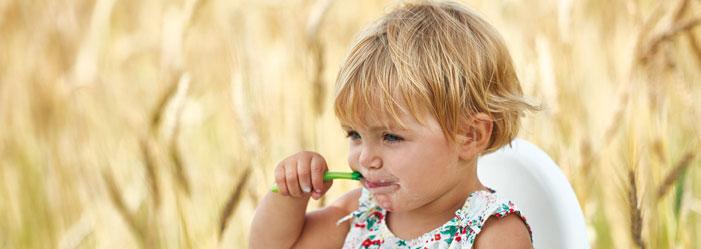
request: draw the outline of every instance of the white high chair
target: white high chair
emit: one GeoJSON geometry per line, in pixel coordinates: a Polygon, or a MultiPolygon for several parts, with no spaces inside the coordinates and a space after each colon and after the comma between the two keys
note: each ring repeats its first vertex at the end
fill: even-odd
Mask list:
{"type": "Polygon", "coordinates": [[[535,249],[552,249],[569,248],[573,249],[590,248],[587,237],[585,223],[581,208],[570,184],[560,169],[546,153],[536,146],[522,139],[514,139],[511,146],[507,145],[492,153],[481,157],[478,161],[478,176],[484,185],[494,189],[500,196],[514,201],[528,221],[533,233],[533,244],[535,249]]]}

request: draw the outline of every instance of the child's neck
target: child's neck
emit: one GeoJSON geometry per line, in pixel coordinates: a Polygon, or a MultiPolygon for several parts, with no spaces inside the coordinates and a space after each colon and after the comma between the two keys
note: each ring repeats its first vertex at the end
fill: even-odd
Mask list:
{"type": "Polygon", "coordinates": [[[488,189],[477,179],[476,165],[471,165],[465,175],[465,181],[461,181],[454,187],[440,197],[421,207],[411,210],[403,212],[388,212],[386,220],[387,225],[394,235],[405,240],[410,240],[418,237],[446,223],[455,215],[455,211],[461,208],[464,204],[468,196],[473,192],[488,189]]]}

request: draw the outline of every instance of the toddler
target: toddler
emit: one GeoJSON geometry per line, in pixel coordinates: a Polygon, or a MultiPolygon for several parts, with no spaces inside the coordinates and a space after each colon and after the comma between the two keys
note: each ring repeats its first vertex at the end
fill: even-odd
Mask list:
{"type": "Polygon", "coordinates": [[[341,68],[337,79],[338,89],[334,106],[335,112],[347,134],[349,145],[348,164],[352,170],[362,174],[361,187],[345,194],[325,208],[305,214],[309,198],[319,199],[331,187],[332,181],[323,182],[323,175],[328,168],[323,156],[313,152],[299,152],[281,161],[274,171],[279,192],[268,194],[258,206],[251,229],[250,248],[532,248],[532,236],[526,220],[511,201],[500,198],[496,192],[480,183],[476,169],[478,157],[508,144],[517,135],[520,117],[525,111],[537,109],[524,98],[508,52],[502,39],[493,27],[471,10],[453,2],[421,2],[404,5],[384,16],[360,34],[341,68]]]}

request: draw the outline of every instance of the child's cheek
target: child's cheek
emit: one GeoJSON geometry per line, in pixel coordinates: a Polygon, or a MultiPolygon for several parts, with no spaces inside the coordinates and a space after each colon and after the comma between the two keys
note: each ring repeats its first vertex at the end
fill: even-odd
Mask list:
{"type": "Polygon", "coordinates": [[[359,171],[357,161],[357,154],[355,150],[351,148],[349,151],[349,154],[347,160],[348,164],[351,168],[351,169],[355,171],[359,171]]]}

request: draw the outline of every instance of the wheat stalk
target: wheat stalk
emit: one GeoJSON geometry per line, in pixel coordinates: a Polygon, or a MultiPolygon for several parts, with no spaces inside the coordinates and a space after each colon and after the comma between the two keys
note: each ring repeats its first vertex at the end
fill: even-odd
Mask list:
{"type": "Polygon", "coordinates": [[[220,240],[228,224],[229,219],[235,211],[240,201],[246,185],[249,179],[249,176],[252,170],[252,167],[247,167],[243,174],[239,177],[236,185],[234,189],[222,211],[219,224],[220,224],[219,231],[220,240]]]}
{"type": "Polygon", "coordinates": [[[108,171],[103,171],[102,175],[108,191],[111,201],[130,229],[130,230],[135,236],[138,240],[142,247],[146,244],[147,236],[144,230],[143,230],[135,216],[129,211],[117,186],[113,178],[112,174],[107,172],[108,171]]]}
{"type": "Polygon", "coordinates": [[[650,38],[648,44],[644,50],[639,58],[639,60],[642,64],[646,64],[657,52],[661,44],[666,41],[671,40],[675,36],[681,33],[690,31],[692,29],[701,24],[701,17],[697,17],[690,19],[682,22],[682,21],[675,23],[668,29],[661,32],[650,38]]]}
{"type": "Polygon", "coordinates": [[[100,39],[109,29],[111,18],[109,18],[117,0],[99,0],[96,1],[94,10],[90,19],[88,31],[86,37],[80,45],[70,76],[76,88],[86,85],[96,83],[98,72],[97,64],[98,66],[100,39]]]}
{"type": "Polygon", "coordinates": [[[166,109],[170,100],[171,100],[177,91],[179,84],[174,83],[172,78],[169,74],[169,79],[167,80],[168,86],[165,91],[158,100],[156,106],[151,114],[150,123],[151,133],[155,135],[159,131],[165,115],[166,113],[166,109]]]}
{"type": "Polygon", "coordinates": [[[142,137],[140,140],[140,148],[143,161],[143,165],[145,169],[150,189],[152,194],[151,196],[156,208],[159,208],[161,203],[161,195],[159,187],[158,175],[157,170],[158,170],[157,161],[158,160],[149,142],[148,138],[142,137]]]}
{"type": "Polygon", "coordinates": [[[187,94],[190,78],[188,74],[183,74],[178,84],[178,88],[174,95],[171,98],[170,104],[172,110],[167,122],[165,122],[166,137],[169,137],[170,143],[170,157],[174,167],[174,174],[177,182],[181,188],[185,191],[188,196],[191,194],[191,187],[185,170],[186,166],[182,156],[183,154],[179,142],[179,138],[181,130],[181,119],[185,101],[187,94]]]}
{"type": "Polygon", "coordinates": [[[178,128],[187,97],[191,79],[189,73],[183,73],[179,78],[175,90],[169,89],[168,95],[164,97],[164,102],[159,111],[161,118],[162,118],[160,126],[163,130],[162,134],[166,140],[172,140],[176,129],[178,128]]]}
{"type": "Polygon", "coordinates": [[[176,181],[179,185],[185,192],[188,196],[191,195],[191,186],[186,173],[185,168],[186,168],[185,163],[183,159],[183,155],[182,150],[177,138],[180,132],[179,125],[175,130],[173,139],[170,146],[170,156],[172,161],[175,168],[175,175],[176,181]]]}
{"type": "Polygon", "coordinates": [[[681,20],[684,15],[688,12],[689,0],[680,0],[679,2],[671,12],[671,19],[670,28],[657,33],[657,34],[650,35],[652,29],[658,25],[663,14],[662,8],[663,4],[660,4],[656,7],[654,12],[645,20],[640,30],[636,44],[636,54],[635,59],[639,64],[644,65],[657,53],[658,48],[663,42],[668,40],[681,32],[688,31],[698,24],[698,18],[691,18],[690,20],[683,22],[681,20]]]}
{"type": "Polygon", "coordinates": [[[664,197],[672,185],[678,180],[680,176],[691,164],[696,155],[693,151],[688,151],[676,165],[669,171],[664,179],[658,188],[657,194],[657,198],[660,199],[664,197]]]}
{"type": "Polygon", "coordinates": [[[640,207],[638,205],[638,200],[637,185],[635,177],[635,172],[632,168],[628,173],[629,187],[629,191],[628,196],[631,225],[631,234],[633,241],[638,248],[644,249],[645,247],[642,237],[642,233],[643,219],[640,207]]]}
{"type": "Polygon", "coordinates": [[[666,41],[679,34],[683,32],[689,31],[697,26],[701,23],[701,17],[696,17],[685,21],[676,23],[671,27],[663,32],[659,33],[658,35],[651,39],[651,50],[654,50],[661,42],[666,41]]]}
{"type": "Polygon", "coordinates": [[[312,81],[313,93],[313,97],[312,95],[314,112],[318,117],[323,111],[324,103],[324,99],[326,92],[326,86],[323,80],[324,64],[323,60],[324,56],[324,49],[318,36],[319,28],[323,22],[325,15],[335,0],[325,0],[323,1],[318,1],[313,7],[308,19],[306,29],[306,34],[308,50],[314,59],[314,73],[312,81]]]}
{"type": "Polygon", "coordinates": [[[248,105],[248,100],[245,94],[246,90],[246,76],[244,72],[246,66],[242,64],[241,72],[232,71],[231,86],[232,109],[244,135],[244,142],[246,142],[247,152],[251,155],[259,155],[261,144],[260,136],[251,117],[252,113],[248,105]]]}

